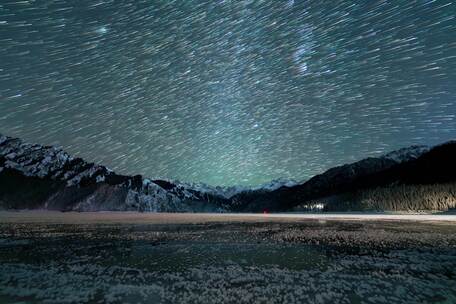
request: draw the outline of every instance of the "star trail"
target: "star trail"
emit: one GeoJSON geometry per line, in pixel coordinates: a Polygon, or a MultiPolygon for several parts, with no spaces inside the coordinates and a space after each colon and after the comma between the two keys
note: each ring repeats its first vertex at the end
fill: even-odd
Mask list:
{"type": "Polygon", "coordinates": [[[447,0],[349,1],[107,1],[100,0],[8,1],[0,2],[0,133],[36,143],[61,146],[71,154],[106,165],[119,173],[161,177],[219,185],[253,185],[279,178],[306,179],[330,167],[414,144],[436,144],[456,137],[456,4],[447,0]]]}

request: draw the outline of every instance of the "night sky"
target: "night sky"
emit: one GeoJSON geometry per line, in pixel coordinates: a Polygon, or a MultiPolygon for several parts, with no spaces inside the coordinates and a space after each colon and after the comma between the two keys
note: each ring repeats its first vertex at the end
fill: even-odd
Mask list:
{"type": "Polygon", "coordinates": [[[3,0],[0,4],[0,133],[37,143],[57,145],[74,155],[103,164],[119,173],[161,177],[219,185],[254,185],[282,177],[303,180],[330,167],[414,144],[436,144],[456,137],[456,4],[446,0],[348,1],[107,1],[99,0],[25,1],[3,0]]]}

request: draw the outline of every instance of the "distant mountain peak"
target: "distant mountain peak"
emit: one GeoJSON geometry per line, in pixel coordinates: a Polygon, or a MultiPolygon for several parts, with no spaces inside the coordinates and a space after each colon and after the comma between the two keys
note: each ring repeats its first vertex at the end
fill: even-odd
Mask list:
{"type": "Polygon", "coordinates": [[[382,156],[382,158],[392,160],[398,163],[400,163],[410,161],[416,159],[422,155],[430,150],[430,147],[425,145],[414,145],[412,146],[393,151],[386,154],[382,156]]]}
{"type": "Polygon", "coordinates": [[[282,178],[257,186],[233,186],[229,187],[211,186],[201,183],[189,183],[168,179],[159,179],[144,178],[140,175],[132,176],[120,175],[101,165],[87,162],[80,158],[72,157],[61,148],[25,143],[19,139],[0,135],[0,208],[22,209],[27,208],[42,208],[62,210],[92,211],[103,210],[132,210],[158,212],[217,212],[236,211],[289,210],[295,206],[315,199],[354,192],[362,189],[384,187],[415,182],[425,184],[446,182],[456,180],[455,174],[456,170],[453,156],[456,150],[456,142],[452,141],[432,148],[417,145],[397,150],[378,157],[369,157],[350,164],[334,167],[302,183],[282,178]]]}

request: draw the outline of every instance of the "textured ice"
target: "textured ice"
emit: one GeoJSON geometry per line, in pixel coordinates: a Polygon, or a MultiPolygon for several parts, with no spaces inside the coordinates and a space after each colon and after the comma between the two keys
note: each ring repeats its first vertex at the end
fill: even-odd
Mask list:
{"type": "Polygon", "coordinates": [[[456,301],[456,250],[453,224],[448,224],[386,222],[305,223],[244,225],[240,224],[174,225],[30,225],[18,224],[0,225],[0,298],[4,303],[31,302],[56,303],[272,303],[388,303],[452,303],[456,301]],[[304,238],[315,238],[323,243],[317,245],[300,242],[298,238],[286,240],[288,234],[304,238]]]}
{"type": "MultiPolygon", "coordinates": [[[[440,255],[398,251],[381,257],[357,256],[347,256],[336,258],[321,269],[313,268],[299,270],[271,265],[257,265],[233,263],[218,265],[221,261],[176,271],[162,271],[159,265],[150,268],[114,266],[92,257],[59,264],[53,262],[35,265],[20,263],[5,263],[0,266],[0,293],[10,299],[33,299],[49,303],[83,303],[100,301],[104,303],[131,303],[135,302],[152,303],[343,303],[351,303],[363,298],[363,303],[430,303],[445,300],[450,303],[456,300],[455,280],[444,274],[456,264],[454,255],[440,255]]],[[[261,249],[257,254],[262,255],[261,249]]]]}

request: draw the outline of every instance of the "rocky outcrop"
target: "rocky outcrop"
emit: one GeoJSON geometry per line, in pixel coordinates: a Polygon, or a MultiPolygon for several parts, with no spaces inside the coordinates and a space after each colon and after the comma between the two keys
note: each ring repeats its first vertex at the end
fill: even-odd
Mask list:
{"type": "Polygon", "coordinates": [[[8,209],[33,209],[40,208],[56,210],[71,210],[84,211],[107,210],[131,210],[161,212],[194,211],[224,211],[224,205],[228,204],[225,198],[212,193],[203,193],[169,181],[145,179],[141,176],[126,176],[117,174],[103,166],[87,162],[80,158],[75,158],[58,148],[33,144],[24,143],[19,139],[0,135],[0,207],[8,209]]]}

